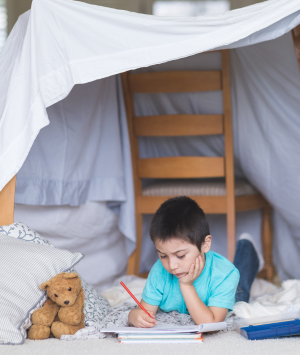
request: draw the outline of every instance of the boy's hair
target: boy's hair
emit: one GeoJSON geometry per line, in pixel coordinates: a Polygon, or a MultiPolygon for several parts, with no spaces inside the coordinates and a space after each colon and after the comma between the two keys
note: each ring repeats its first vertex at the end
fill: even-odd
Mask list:
{"type": "Polygon", "coordinates": [[[153,242],[159,240],[164,242],[173,238],[178,238],[189,242],[197,247],[199,251],[201,251],[201,247],[207,235],[210,235],[209,225],[204,212],[195,201],[188,197],[184,196],[172,198],[163,203],[156,212],[152,220],[150,228],[150,235],[153,242]]]}

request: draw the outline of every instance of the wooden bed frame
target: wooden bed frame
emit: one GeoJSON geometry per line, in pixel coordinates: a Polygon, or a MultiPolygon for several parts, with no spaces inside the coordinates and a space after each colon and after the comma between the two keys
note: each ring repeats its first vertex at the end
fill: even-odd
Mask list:
{"type": "Polygon", "coordinates": [[[222,59],[222,69],[218,71],[174,71],[151,73],[136,73],[126,72],[121,74],[131,147],[135,194],[136,248],[129,259],[127,273],[145,277],[147,273],[140,274],[139,271],[142,248],[143,222],[143,214],[154,214],[162,203],[176,195],[154,196],[143,196],[142,178],[176,179],[212,177],[225,177],[227,194],[223,196],[194,195],[190,197],[196,201],[207,214],[225,214],[227,219],[227,257],[233,263],[236,247],[236,212],[258,209],[262,211],[262,240],[265,265],[260,276],[272,281],[274,274],[272,259],[271,205],[258,193],[253,195],[235,196],[234,167],[231,108],[230,61],[229,50],[219,51],[222,59]],[[191,115],[187,114],[146,116],[139,117],[135,114],[133,94],[138,93],[156,93],[213,91],[222,89],[224,111],[223,115],[191,115]],[[225,142],[225,157],[170,157],[147,159],[140,159],[138,137],[195,136],[211,135],[213,134],[223,134],[225,142]]]}
{"type": "Polygon", "coordinates": [[[5,225],[12,224],[14,221],[14,207],[15,195],[16,175],[12,180],[8,182],[6,186],[0,192],[0,226],[5,225]]]}
{"type": "Polygon", "coordinates": [[[292,34],[294,43],[294,46],[298,63],[299,69],[300,71],[300,25],[298,26],[292,30],[292,34]]]}

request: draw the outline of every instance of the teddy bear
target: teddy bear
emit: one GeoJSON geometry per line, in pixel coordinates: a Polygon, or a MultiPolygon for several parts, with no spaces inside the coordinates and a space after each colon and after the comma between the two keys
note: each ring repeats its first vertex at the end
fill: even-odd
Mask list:
{"type": "Polygon", "coordinates": [[[45,339],[52,336],[59,338],[63,335],[73,335],[80,329],[85,328],[85,316],[83,311],[85,298],[80,279],[77,273],[60,273],[40,285],[40,289],[46,290],[49,298],[44,304],[43,307],[33,312],[31,319],[32,321],[32,325],[28,332],[28,338],[31,339],[38,340],[45,339]]]}

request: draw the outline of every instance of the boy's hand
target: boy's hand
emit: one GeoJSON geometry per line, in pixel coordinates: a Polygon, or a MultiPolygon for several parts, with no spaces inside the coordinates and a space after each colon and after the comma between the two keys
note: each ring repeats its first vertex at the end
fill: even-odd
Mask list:
{"type": "Polygon", "coordinates": [[[153,312],[149,311],[148,312],[153,318],[148,316],[141,308],[138,308],[134,309],[129,313],[128,318],[130,325],[140,328],[150,328],[158,324],[155,318],[155,314],[153,312]]]}
{"type": "Polygon", "coordinates": [[[193,285],[193,282],[199,277],[202,272],[205,265],[204,259],[203,259],[200,254],[196,259],[194,264],[192,264],[189,270],[188,274],[183,277],[179,278],[179,283],[182,285],[193,285]]]}

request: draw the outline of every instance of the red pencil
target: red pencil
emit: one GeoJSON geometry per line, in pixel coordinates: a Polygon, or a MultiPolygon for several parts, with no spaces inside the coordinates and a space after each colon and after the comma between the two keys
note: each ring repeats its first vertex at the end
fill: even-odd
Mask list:
{"type": "Polygon", "coordinates": [[[122,281],[120,283],[125,289],[138,305],[142,310],[152,318],[156,318],[155,317],[150,315],[137,299],[135,297],[122,281]]]}

